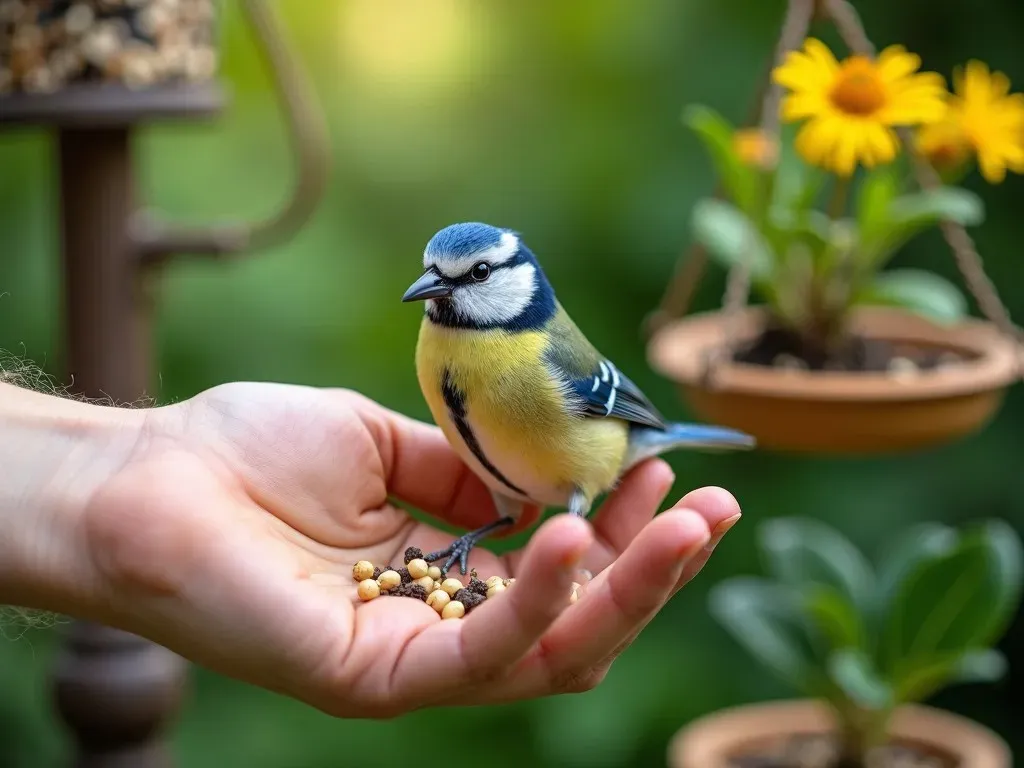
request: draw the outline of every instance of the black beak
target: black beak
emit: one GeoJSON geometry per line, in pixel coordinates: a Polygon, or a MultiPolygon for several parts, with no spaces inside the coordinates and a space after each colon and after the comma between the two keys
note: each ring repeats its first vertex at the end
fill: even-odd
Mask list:
{"type": "Polygon", "coordinates": [[[451,296],[452,290],[434,271],[428,271],[410,286],[402,298],[403,302],[431,299],[451,296]]]}

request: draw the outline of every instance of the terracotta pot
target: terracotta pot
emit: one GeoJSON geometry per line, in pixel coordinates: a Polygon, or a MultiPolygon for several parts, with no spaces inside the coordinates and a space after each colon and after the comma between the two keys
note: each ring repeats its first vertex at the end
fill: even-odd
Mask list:
{"type": "MultiPolygon", "coordinates": [[[[756,437],[760,447],[793,452],[842,453],[889,453],[946,443],[980,430],[990,421],[1002,403],[1006,388],[1018,378],[1017,358],[1024,350],[999,332],[993,324],[971,320],[952,326],[940,326],[902,310],[871,308],[858,311],[852,319],[852,330],[867,337],[955,353],[969,359],[964,362],[898,377],[889,373],[788,370],[722,360],[710,385],[705,379],[707,356],[725,342],[725,313],[698,314],[667,324],[652,337],[648,347],[649,362],[656,371],[680,384],[685,399],[704,421],[740,429],[756,437]]],[[[736,341],[751,341],[761,332],[768,316],[762,308],[749,308],[737,318],[736,341]]]]}
{"type": "MultiPolygon", "coordinates": [[[[679,731],[670,744],[668,752],[668,765],[672,768],[731,768],[728,758],[756,750],[759,745],[768,746],[794,735],[826,735],[834,730],[834,721],[830,711],[823,703],[809,700],[797,700],[750,705],[722,711],[698,720],[679,731]]],[[[993,732],[970,720],[939,709],[917,705],[908,705],[896,710],[890,728],[893,743],[915,746],[937,757],[944,757],[959,768],[1012,768],[1012,756],[1006,743],[993,732]]]]}

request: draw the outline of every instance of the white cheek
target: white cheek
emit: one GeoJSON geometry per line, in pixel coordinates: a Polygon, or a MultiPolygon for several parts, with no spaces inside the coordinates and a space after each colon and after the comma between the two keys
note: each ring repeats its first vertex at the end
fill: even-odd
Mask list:
{"type": "Polygon", "coordinates": [[[506,322],[516,318],[530,305],[535,289],[535,268],[530,264],[523,264],[512,268],[495,270],[487,281],[457,287],[453,295],[457,313],[464,318],[483,325],[506,322]]]}

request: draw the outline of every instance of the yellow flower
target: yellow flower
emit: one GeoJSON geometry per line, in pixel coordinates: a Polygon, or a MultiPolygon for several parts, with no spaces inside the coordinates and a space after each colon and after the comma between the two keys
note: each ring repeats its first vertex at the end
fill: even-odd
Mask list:
{"type": "Polygon", "coordinates": [[[948,111],[942,122],[927,126],[919,132],[917,144],[921,152],[940,170],[949,169],[951,159],[964,161],[970,153],[976,154],[981,173],[989,183],[1002,183],[1008,169],[1016,173],[1024,173],[1024,94],[1010,94],[1010,81],[1002,72],[990,72],[987,65],[979,61],[969,61],[965,71],[959,70],[954,74],[955,95],[950,98],[948,111]]]}
{"type": "Polygon", "coordinates": [[[875,58],[855,54],[839,63],[827,46],[815,38],[805,40],[803,51],[790,51],[784,63],[773,71],[774,80],[789,90],[781,106],[781,116],[787,123],[807,119],[797,136],[795,147],[804,159],[843,176],[851,176],[858,162],[869,168],[893,160],[900,146],[894,126],[910,126],[934,122],[943,118],[945,87],[943,77],[934,73],[919,73],[920,58],[899,46],[889,46],[875,58]]]}
{"type": "Polygon", "coordinates": [[[743,163],[765,170],[773,168],[777,162],[779,150],[777,141],[770,138],[761,130],[757,128],[747,128],[735,131],[733,135],[733,148],[737,155],[743,163]]]}

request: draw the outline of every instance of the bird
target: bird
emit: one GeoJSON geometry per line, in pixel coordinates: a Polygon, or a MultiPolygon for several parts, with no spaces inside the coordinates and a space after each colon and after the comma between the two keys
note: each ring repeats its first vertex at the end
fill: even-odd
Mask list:
{"type": "Polygon", "coordinates": [[[450,546],[423,556],[429,562],[445,561],[440,570],[446,575],[456,562],[465,576],[471,550],[487,536],[517,523],[527,505],[560,509],[586,519],[599,496],[610,491],[628,470],[649,458],[683,448],[719,451],[754,448],[752,436],[723,426],[667,422],[643,392],[615,364],[596,349],[563,308],[539,262],[518,232],[475,221],[447,225],[430,238],[423,253],[423,274],[406,289],[402,302],[425,302],[415,354],[417,380],[433,418],[458,456],[488,487],[495,506],[496,520],[455,539],[450,546]]]}

